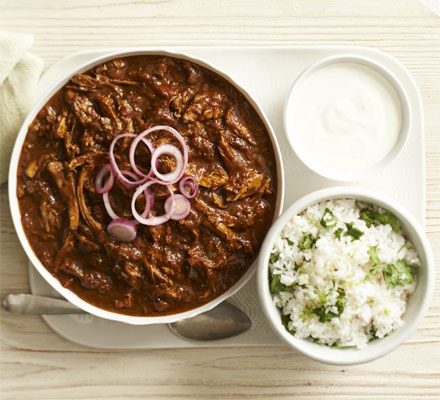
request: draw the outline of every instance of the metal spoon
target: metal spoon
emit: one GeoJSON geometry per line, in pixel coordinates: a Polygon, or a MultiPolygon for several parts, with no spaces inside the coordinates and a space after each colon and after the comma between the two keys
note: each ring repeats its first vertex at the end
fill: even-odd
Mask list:
{"type": "MultiPolygon", "coordinates": [[[[187,339],[204,341],[224,339],[238,335],[247,331],[251,328],[252,323],[249,317],[243,312],[228,302],[223,302],[211,310],[192,318],[187,319],[168,324],[171,331],[178,336],[187,339]]],[[[3,308],[8,311],[16,314],[37,315],[53,315],[82,314],[86,312],[78,308],[66,300],[48,297],[29,294],[8,294],[3,301],[3,308]]]]}
{"type": "Polygon", "coordinates": [[[205,341],[222,339],[235,336],[248,331],[252,325],[250,318],[242,311],[230,303],[224,301],[211,310],[192,318],[182,320],[169,324],[170,330],[175,334],[180,337],[188,339],[205,341]]]}

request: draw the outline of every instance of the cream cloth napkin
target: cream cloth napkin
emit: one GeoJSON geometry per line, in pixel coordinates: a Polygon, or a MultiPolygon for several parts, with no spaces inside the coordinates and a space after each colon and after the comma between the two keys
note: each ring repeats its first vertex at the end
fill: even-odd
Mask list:
{"type": "Polygon", "coordinates": [[[32,106],[35,99],[37,84],[43,68],[43,63],[40,58],[28,52],[33,43],[33,35],[11,32],[0,31],[0,184],[5,182],[7,179],[10,157],[15,138],[21,126],[26,115],[32,106]]]}

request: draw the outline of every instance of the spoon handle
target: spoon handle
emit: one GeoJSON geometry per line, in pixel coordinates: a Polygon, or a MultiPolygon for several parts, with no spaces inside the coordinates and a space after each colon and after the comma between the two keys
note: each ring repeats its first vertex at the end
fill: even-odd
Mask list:
{"type": "Polygon", "coordinates": [[[30,315],[52,315],[75,314],[81,314],[86,313],[66,300],[29,294],[8,294],[3,301],[3,308],[12,313],[30,315]]]}

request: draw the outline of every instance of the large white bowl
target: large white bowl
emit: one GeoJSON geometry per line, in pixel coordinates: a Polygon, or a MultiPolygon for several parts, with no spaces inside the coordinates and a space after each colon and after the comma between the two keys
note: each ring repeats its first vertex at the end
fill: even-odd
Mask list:
{"type": "Polygon", "coordinates": [[[73,75],[84,72],[101,63],[115,58],[138,55],[154,55],[174,57],[193,62],[218,74],[229,82],[240,91],[253,107],[265,125],[273,147],[276,161],[277,177],[277,191],[274,218],[279,216],[283,208],[284,192],[284,172],[280,149],[273,129],[265,113],[256,101],[250,96],[248,92],[239,85],[229,76],[206,62],[184,54],[167,52],[162,50],[143,50],[138,48],[121,51],[110,52],[106,55],[98,57],[79,66],[62,77],[56,84],[49,88],[44,95],[40,97],[25,120],[17,137],[11,157],[8,188],[11,213],[14,225],[21,244],[30,260],[41,275],[53,288],[69,301],[78,307],[89,313],[102,318],[138,325],[169,323],[179,320],[196,316],[211,309],[234,294],[248,282],[256,270],[256,262],[251,265],[242,277],[226,292],[202,306],[180,313],[163,316],[148,317],[138,316],[132,316],[106,311],[83,300],[70,290],[63,287],[57,279],[45,268],[32,249],[24,231],[21,221],[21,215],[18,203],[16,187],[17,183],[17,169],[22,146],[27,133],[28,127],[39,111],[56,91],[60,89],[73,75]]]}
{"type": "Polygon", "coordinates": [[[422,227],[415,219],[408,210],[394,200],[365,189],[352,187],[333,187],[314,192],[303,197],[290,206],[274,224],[269,231],[260,251],[257,280],[259,297],[263,311],[271,326],[281,339],[285,341],[289,346],[318,361],[331,364],[342,365],[360,364],[376,359],[390,352],[411,336],[419,325],[428,308],[434,286],[434,259],[430,245],[422,227]],[[269,257],[275,240],[287,222],[294,216],[316,202],[336,198],[355,198],[371,204],[375,204],[390,211],[400,219],[404,233],[415,246],[421,261],[421,267],[419,271],[417,285],[414,293],[409,297],[407,309],[403,317],[404,325],[384,338],[372,341],[363,349],[352,348],[342,349],[328,347],[306,340],[297,338],[287,331],[281,322],[280,313],[274,304],[269,288],[269,257]]]}

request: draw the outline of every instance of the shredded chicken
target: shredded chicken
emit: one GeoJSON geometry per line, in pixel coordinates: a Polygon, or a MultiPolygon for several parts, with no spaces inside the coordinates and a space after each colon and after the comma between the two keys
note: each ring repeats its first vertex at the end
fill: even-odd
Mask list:
{"type": "Polygon", "coordinates": [[[78,227],[80,215],[79,214],[79,208],[76,194],[75,183],[75,179],[73,173],[68,168],[67,163],[63,163],[60,161],[53,161],[48,164],[47,168],[54,180],[58,189],[67,203],[69,218],[69,226],[71,230],[76,230],[78,227]]]}

